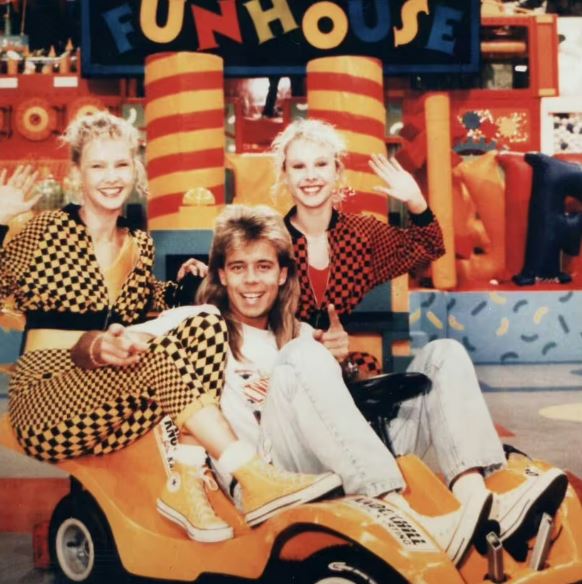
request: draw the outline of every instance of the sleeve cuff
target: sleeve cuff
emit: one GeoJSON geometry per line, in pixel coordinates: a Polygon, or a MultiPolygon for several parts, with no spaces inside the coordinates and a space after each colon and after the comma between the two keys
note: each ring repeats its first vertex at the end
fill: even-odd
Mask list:
{"type": "Polygon", "coordinates": [[[434,213],[432,211],[428,206],[427,209],[421,213],[417,214],[409,213],[409,216],[412,222],[417,226],[421,227],[425,227],[432,223],[435,219],[434,213]]]}

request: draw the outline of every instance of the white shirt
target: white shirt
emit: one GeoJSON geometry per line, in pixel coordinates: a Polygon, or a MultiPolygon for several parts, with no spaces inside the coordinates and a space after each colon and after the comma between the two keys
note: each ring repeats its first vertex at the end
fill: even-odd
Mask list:
{"type": "MultiPolygon", "coordinates": [[[[240,361],[236,360],[229,349],[227,360],[224,388],[221,397],[220,406],[224,415],[231,425],[239,439],[243,440],[256,447],[259,441],[259,422],[258,415],[268,391],[273,369],[276,363],[279,351],[277,347],[274,333],[270,330],[259,329],[242,324],[242,354],[244,358],[240,361]]],[[[312,334],[313,328],[302,322],[299,335],[312,334]]]]}

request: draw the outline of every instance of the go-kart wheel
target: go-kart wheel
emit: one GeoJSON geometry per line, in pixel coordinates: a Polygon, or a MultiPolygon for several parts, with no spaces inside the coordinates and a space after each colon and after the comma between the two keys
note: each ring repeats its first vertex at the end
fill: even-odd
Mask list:
{"type": "Polygon", "coordinates": [[[304,584],[387,584],[406,584],[406,580],[393,569],[378,558],[362,550],[347,546],[340,546],[326,549],[315,554],[302,563],[300,569],[293,582],[304,584]]]}
{"type": "Polygon", "coordinates": [[[75,583],[100,583],[108,580],[116,582],[122,581],[123,569],[107,522],[102,512],[92,498],[83,492],[77,495],[68,495],[59,502],[52,515],[49,530],[49,544],[51,560],[57,571],[57,581],[64,584],[75,583]]]}

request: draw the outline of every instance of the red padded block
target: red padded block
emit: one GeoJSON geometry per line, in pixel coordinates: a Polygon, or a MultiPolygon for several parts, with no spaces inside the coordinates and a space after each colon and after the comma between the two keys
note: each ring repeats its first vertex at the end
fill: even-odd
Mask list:
{"type": "Polygon", "coordinates": [[[479,246],[483,248],[486,253],[476,255],[470,259],[470,266],[466,265],[459,275],[459,282],[476,281],[487,282],[493,278],[500,279],[504,277],[505,263],[505,188],[504,181],[497,162],[495,152],[488,152],[479,156],[465,160],[454,168],[453,175],[460,180],[474,206],[475,211],[470,226],[475,236],[481,238],[479,246]]]}
{"type": "Polygon", "coordinates": [[[396,154],[396,158],[403,167],[410,172],[415,172],[425,165],[427,156],[426,133],[423,131],[410,141],[404,140],[402,146],[396,154]]]}

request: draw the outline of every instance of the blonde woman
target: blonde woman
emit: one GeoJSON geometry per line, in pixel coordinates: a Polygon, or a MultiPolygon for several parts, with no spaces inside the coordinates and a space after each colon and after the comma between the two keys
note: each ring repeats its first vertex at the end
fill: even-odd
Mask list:
{"type": "Polygon", "coordinates": [[[276,182],[274,189],[287,188],[295,204],[284,219],[292,238],[298,266],[301,291],[298,317],[318,328],[325,328],[327,307],[331,303],[340,316],[348,315],[374,286],[407,272],[419,265],[436,259],[445,252],[440,227],[412,176],[401,168],[397,161],[380,155],[372,155],[369,165],[383,183],[377,190],[404,203],[410,213],[410,227],[400,228],[385,224],[371,217],[341,212],[334,208],[342,191],[346,147],[342,137],[330,124],[315,119],[293,121],[275,140],[272,149],[275,155],[276,182]]]}

